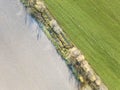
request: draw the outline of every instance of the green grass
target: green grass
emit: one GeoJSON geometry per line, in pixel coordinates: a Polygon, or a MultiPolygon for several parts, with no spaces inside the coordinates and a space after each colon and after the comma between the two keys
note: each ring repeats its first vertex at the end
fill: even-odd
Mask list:
{"type": "Polygon", "coordinates": [[[95,71],[101,78],[105,84],[106,84],[109,89],[110,90],[120,90],[120,0],[44,0],[48,8],[51,13],[55,18],[58,22],[64,31],[74,44],[83,52],[86,57],[86,58],[95,71]]]}

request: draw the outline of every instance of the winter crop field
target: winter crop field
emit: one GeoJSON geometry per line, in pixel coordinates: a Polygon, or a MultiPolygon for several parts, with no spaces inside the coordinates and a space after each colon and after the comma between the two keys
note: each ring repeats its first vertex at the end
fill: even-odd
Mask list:
{"type": "Polygon", "coordinates": [[[106,84],[109,89],[110,90],[120,90],[120,0],[44,0],[46,5],[51,13],[58,22],[66,34],[71,40],[84,54],[86,58],[95,71],[101,78],[105,84],[106,84]]]}

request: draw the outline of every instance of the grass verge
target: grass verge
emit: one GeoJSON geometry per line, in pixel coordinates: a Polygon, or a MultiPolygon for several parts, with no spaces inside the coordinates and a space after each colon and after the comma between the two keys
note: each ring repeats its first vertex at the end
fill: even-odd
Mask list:
{"type": "Polygon", "coordinates": [[[63,30],[76,46],[80,49],[81,49],[84,54],[85,54],[86,58],[98,75],[100,76],[104,83],[108,86],[109,90],[120,90],[120,43],[120,1],[118,0],[44,0],[46,4],[46,5],[51,13],[59,23],[63,30]]]}

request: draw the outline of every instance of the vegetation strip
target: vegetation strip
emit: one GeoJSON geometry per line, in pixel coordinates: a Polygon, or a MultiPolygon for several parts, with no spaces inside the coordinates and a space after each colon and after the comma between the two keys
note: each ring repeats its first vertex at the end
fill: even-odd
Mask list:
{"type": "Polygon", "coordinates": [[[70,41],[66,36],[65,34],[57,23],[54,19],[49,13],[43,2],[42,2],[39,0],[21,0],[21,1],[24,5],[31,15],[31,16],[35,18],[36,20],[44,30],[44,31],[48,37],[52,42],[55,46],[58,52],[64,59],[64,61],[65,59],[68,66],[69,66],[76,77],[81,83],[82,87],[82,89],[85,88],[86,85],[88,85],[90,86],[92,90],[108,90],[106,86],[102,83],[99,76],[97,75],[96,74],[88,63],[85,59],[84,55],[82,54],[80,50],[78,50],[76,46],[71,42],[70,41]],[[45,27],[44,27],[40,24],[42,23],[45,27]]]}

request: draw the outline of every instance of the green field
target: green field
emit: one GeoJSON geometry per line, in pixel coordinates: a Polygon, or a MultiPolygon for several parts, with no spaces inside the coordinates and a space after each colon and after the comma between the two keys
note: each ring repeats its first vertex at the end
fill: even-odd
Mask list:
{"type": "Polygon", "coordinates": [[[95,71],[101,78],[105,84],[106,84],[109,89],[110,90],[120,90],[120,0],[44,0],[46,5],[51,13],[58,22],[64,31],[67,35],[72,41],[84,54],[86,58],[95,71]]]}

